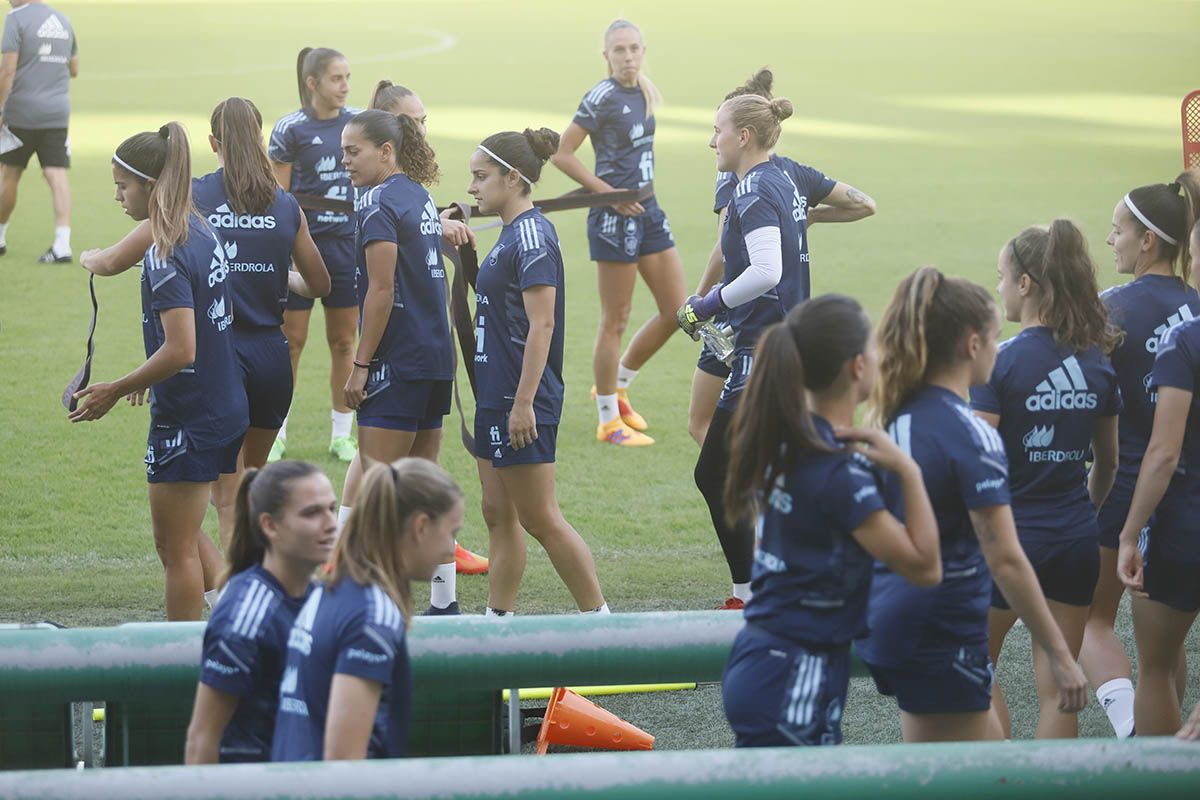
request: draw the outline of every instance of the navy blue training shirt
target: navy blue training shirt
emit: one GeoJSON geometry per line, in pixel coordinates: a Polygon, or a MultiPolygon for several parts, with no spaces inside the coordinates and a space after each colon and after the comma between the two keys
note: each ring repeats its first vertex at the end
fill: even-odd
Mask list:
{"type": "Polygon", "coordinates": [[[564,386],[562,375],[565,314],[564,269],[555,228],[535,207],[521,214],[503,228],[496,243],[486,258],[482,260],[476,286],[475,371],[477,383],[477,407],[504,411],[511,410],[520,378],[529,323],[525,310],[523,292],[537,286],[555,286],[554,329],[545,367],[534,400],[534,411],[539,424],[558,424],[561,412],[564,386]]]}
{"type": "MultiPolygon", "coordinates": [[[[889,435],[919,464],[938,525],[944,578],[938,587],[919,589],[878,563],[871,593],[868,621],[870,634],[859,649],[865,661],[882,666],[901,666],[923,649],[956,648],[962,644],[987,642],[987,617],[991,593],[991,578],[969,516],[971,510],[1009,504],[1008,473],[1003,443],[997,431],[975,415],[963,399],[944,388],[926,384],[903,406],[889,427],[889,435]]],[[[895,475],[885,476],[889,508],[902,507],[902,488],[895,475]]]]}
{"type": "Polygon", "coordinates": [[[370,279],[366,262],[366,246],[375,241],[391,242],[397,245],[392,311],[372,361],[372,381],[398,379],[421,380],[453,380],[452,345],[447,314],[446,283],[441,253],[441,224],[439,214],[428,192],[405,175],[398,172],[379,185],[359,192],[355,204],[357,218],[356,267],[356,288],[361,324],[363,305],[370,287],[370,279]]]}
{"type": "Polygon", "coordinates": [[[236,329],[277,328],[283,323],[283,308],[288,292],[288,276],[295,239],[300,227],[301,211],[295,198],[277,187],[274,199],[264,214],[237,214],[231,209],[225,190],[223,169],[193,180],[193,201],[197,209],[224,242],[234,304],[236,308],[234,323],[236,329]]]}
{"type": "Polygon", "coordinates": [[[231,442],[245,431],[248,425],[247,399],[235,357],[232,328],[234,315],[224,245],[210,228],[193,215],[189,217],[188,240],[174,248],[169,258],[160,257],[157,245],[152,245],[145,253],[141,278],[142,324],[146,358],[152,356],[166,341],[160,313],[175,308],[192,308],[195,320],[195,362],[150,388],[151,422],[157,428],[183,428],[183,441],[200,450],[212,449],[231,442]]]}
{"type": "Polygon", "coordinates": [[[1096,535],[1096,511],[1087,493],[1086,476],[1092,438],[1101,418],[1116,416],[1123,409],[1115,369],[1096,347],[1076,354],[1060,348],[1048,327],[1036,326],[1025,329],[1001,345],[989,382],[971,389],[971,405],[975,410],[1000,415],[999,431],[1007,453],[1013,513],[1021,539],[1031,540],[1096,535]]]}
{"type": "MultiPolygon", "coordinates": [[[[360,112],[356,109],[343,108],[336,117],[322,121],[311,116],[308,110],[302,109],[280,118],[273,129],[267,151],[271,161],[292,164],[290,192],[316,195],[329,199],[349,202],[353,200],[352,183],[342,162],[341,133],[346,124],[360,112]]],[[[354,222],[350,211],[327,211],[307,210],[310,233],[315,238],[326,236],[349,237],[354,235],[354,222]]]]}
{"type": "Polygon", "coordinates": [[[603,80],[585,94],[572,120],[590,134],[596,159],[595,174],[615,189],[638,188],[654,179],[653,143],[655,130],[655,118],[647,115],[646,103],[640,87],[627,88],[611,77],[603,80]]]}
{"type": "Polygon", "coordinates": [[[291,597],[270,572],[257,564],[232,577],[226,585],[205,629],[200,679],[204,685],[239,698],[236,710],[224,732],[220,745],[220,762],[269,762],[281,679],[285,663],[288,637],[295,619],[309,592],[298,598],[291,597]]]}
{"type": "Polygon", "coordinates": [[[1151,386],[1151,374],[1159,344],[1169,330],[1180,323],[1200,316],[1200,295],[1176,276],[1145,275],[1126,284],[1113,287],[1102,293],[1102,299],[1109,311],[1111,322],[1125,332],[1125,337],[1110,357],[1117,375],[1124,402],[1119,424],[1119,455],[1122,465],[1135,471],[1143,456],[1151,433],[1156,395],[1151,386]]]}
{"type": "Polygon", "coordinates": [[[808,645],[841,645],[864,635],[873,559],[851,535],[874,513],[887,509],[881,479],[871,462],[859,453],[841,448],[827,421],[814,415],[813,422],[820,436],[835,452],[805,454],[787,475],[781,475],[763,500],[752,577],[752,599],[746,604],[745,619],[779,636],[808,645]]]}
{"type": "MultiPolygon", "coordinates": [[[[810,166],[799,163],[787,157],[771,154],[770,162],[779,167],[790,177],[800,193],[801,201],[802,220],[807,220],[807,209],[814,207],[824,200],[836,185],[836,181],[810,166]]],[[[733,197],[737,182],[736,173],[719,171],[717,175],[715,188],[714,213],[718,213],[727,207],[733,197]]],[[[807,240],[802,249],[807,254],[807,240]]]]}
{"type": "Polygon", "coordinates": [[[375,682],[383,687],[368,747],[367,758],[398,758],[404,755],[410,722],[412,684],[403,617],[395,603],[377,585],[363,586],[344,576],[334,587],[319,586],[313,590],[297,617],[288,641],[287,660],[281,687],[272,754],[272,761],[322,760],[331,683],[335,674],[344,674],[375,682]]]}
{"type": "Polygon", "coordinates": [[[764,161],[749,170],[737,187],[721,237],[721,248],[724,261],[723,283],[727,286],[750,266],[750,261],[744,237],[758,228],[775,227],[781,229],[782,275],[776,286],[754,299],[728,310],[728,320],[736,334],[736,345],[739,350],[753,346],[763,329],[783,319],[787,312],[810,294],[808,267],[802,255],[804,207],[797,187],[781,168],[764,161]]]}

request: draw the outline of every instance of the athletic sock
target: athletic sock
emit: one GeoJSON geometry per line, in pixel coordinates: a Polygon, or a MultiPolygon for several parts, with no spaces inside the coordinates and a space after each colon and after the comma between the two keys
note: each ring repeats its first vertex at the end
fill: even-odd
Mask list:
{"type": "Polygon", "coordinates": [[[55,229],[55,238],[52,246],[52,250],[55,256],[63,256],[71,254],[70,237],[71,228],[68,226],[57,226],[55,229]]]}
{"type": "Polygon", "coordinates": [[[596,399],[597,408],[599,413],[600,425],[606,425],[619,417],[617,398],[617,394],[607,395],[601,395],[597,394],[596,399]]]}
{"type": "Polygon", "coordinates": [[[1118,678],[1107,681],[1096,690],[1096,697],[1104,709],[1118,738],[1127,738],[1133,733],[1134,723],[1134,690],[1131,680],[1127,678],[1118,678]]]}
{"type": "Polygon", "coordinates": [[[498,610],[490,607],[485,607],[484,617],[500,618],[505,617],[515,616],[515,611],[498,610]]]}
{"type": "Polygon", "coordinates": [[[352,506],[340,505],[337,518],[337,528],[336,535],[340,536],[346,521],[352,513],[352,506]]]}
{"type": "Polygon", "coordinates": [[[339,412],[334,409],[331,413],[332,426],[331,439],[337,439],[351,436],[354,412],[339,412]]]}
{"type": "Polygon", "coordinates": [[[638,373],[638,370],[633,370],[626,367],[623,364],[619,364],[617,378],[617,389],[627,389],[638,373]]]}
{"type": "Polygon", "coordinates": [[[213,589],[204,592],[204,600],[209,610],[213,609],[218,601],[221,593],[221,589],[213,589]]]}
{"type": "Polygon", "coordinates": [[[276,438],[279,440],[286,442],[287,434],[288,417],[286,415],[279,429],[276,438]]]}
{"type": "Polygon", "coordinates": [[[440,564],[436,569],[431,582],[431,605],[439,609],[444,609],[456,600],[456,563],[440,564]]]}
{"type": "Polygon", "coordinates": [[[748,582],[744,583],[732,583],[732,596],[745,602],[747,602],[752,598],[751,584],[748,582]]]}
{"type": "Polygon", "coordinates": [[[606,615],[611,614],[608,604],[604,603],[600,607],[593,609],[579,611],[580,614],[587,614],[606,615]]]}
{"type": "Polygon", "coordinates": [[[9,223],[0,224],[0,245],[6,245],[6,234],[9,223]]]}

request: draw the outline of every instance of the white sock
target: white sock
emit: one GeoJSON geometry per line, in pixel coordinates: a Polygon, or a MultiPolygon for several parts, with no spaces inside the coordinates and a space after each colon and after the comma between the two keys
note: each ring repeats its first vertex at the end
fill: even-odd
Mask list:
{"type": "Polygon", "coordinates": [[[633,370],[626,367],[622,364],[619,364],[617,378],[617,389],[627,389],[638,373],[638,370],[633,370]]]}
{"type": "Polygon", "coordinates": [[[221,591],[222,590],[216,589],[204,591],[204,600],[209,610],[212,610],[218,602],[221,591]]]}
{"type": "Polygon", "coordinates": [[[490,606],[485,608],[484,616],[486,617],[501,618],[515,616],[515,611],[506,611],[494,609],[490,606]]]}
{"type": "Polygon", "coordinates": [[[287,435],[287,430],[288,418],[286,415],[279,429],[276,438],[282,441],[286,441],[287,435]]]}
{"type": "Polygon", "coordinates": [[[440,564],[436,569],[431,584],[431,605],[443,610],[456,600],[456,563],[440,564]]]}
{"type": "Polygon", "coordinates": [[[748,583],[736,583],[732,584],[732,596],[748,603],[752,596],[751,584],[747,582],[748,583]]]}
{"type": "Polygon", "coordinates": [[[353,422],[354,420],[354,412],[339,412],[334,409],[331,413],[332,425],[331,439],[343,438],[351,436],[353,422]]]}
{"type": "Polygon", "coordinates": [[[580,610],[579,614],[587,614],[606,615],[611,613],[608,604],[604,603],[598,608],[586,610],[580,610]]]}
{"type": "Polygon", "coordinates": [[[1116,678],[1106,682],[1096,690],[1097,699],[1103,707],[1118,738],[1127,738],[1134,729],[1134,690],[1131,680],[1127,678],[1116,678]]]}
{"type": "Polygon", "coordinates": [[[57,226],[55,229],[55,237],[52,249],[55,255],[60,256],[71,254],[70,237],[71,228],[68,226],[57,226]]]}
{"type": "Polygon", "coordinates": [[[8,223],[0,224],[0,245],[6,244],[6,232],[9,225],[8,223]]]}
{"type": "Polygon", "coordinates": [[[337,518],[337,536],[340,536],[346,521],[350,516],[352,511],[352,506],[340,505],[337,518]]]}
{"type": "Polygon", "coordinates": [[[599,414],[600,425],[604,425],[619,417],[619,412],[617,398],[617,394],[607,395],[598,395],[596,397],[596,402],[599,414]]]}

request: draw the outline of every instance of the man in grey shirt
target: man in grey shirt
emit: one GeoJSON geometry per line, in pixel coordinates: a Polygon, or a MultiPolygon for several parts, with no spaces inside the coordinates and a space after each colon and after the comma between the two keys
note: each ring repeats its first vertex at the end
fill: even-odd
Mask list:
{"type": "Polygon", "coordinates": [[[16,204],[18,184],[31,157],[35,152],[51,191],[55,222],[55,236],[52,246],[37,260],[42,263],[65,263],[71,261],[70,229],[71,200],[67,172],[70,164],[68,130],[69,109],[68,88],[70,78],[77,77],[79,64],[77,44],[72,26],[65,16],[38,0],[9,0],[14,9],[6,16],[0,49],[0,121],[21,144],[16,147],[10,136],[0,135],[0,148],[13,147],[0,155],[0,256],[6,252],[6,236],[9,220],[16,204]]]}

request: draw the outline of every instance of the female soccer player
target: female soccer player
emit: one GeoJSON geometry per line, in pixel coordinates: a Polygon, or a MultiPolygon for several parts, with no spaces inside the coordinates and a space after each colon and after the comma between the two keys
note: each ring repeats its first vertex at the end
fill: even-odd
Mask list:
{"type": "MultiPolygon", "coordinates": [[[[1156,393],[1149,381],[1156,353],[1166,332],[1183,321],[1200,316],[1200,295],[1189,285],[1192,273],[1180,243],[1187,230],[1188,202],[1164,183],[1134,188],[1115,205],[1109,242],[1119,274],[1132,274],[1135,280],[1104,292],[1103,299],[1115,324],[1124,331],[1124,339],[1112,355],[1125,406],[1119,422],[1119,465],[1115,484],[1099,513],[1100,545],[1100,571],[1079,659],[1118,737],[1130,736],[1134,728],[1134,692],[1128,655],[1113,630],[1124,586],[1116,572],[1118,536],[1128,514],[1133,491],[1151,433],[1156,393]]],[[[1186,680],[1186,660],[1182,649],[1175,675],[1181,701],[1186,680]]],[[[1200,246],[1192,245],[1191,258],[1197,260],[1200,246]]]]}
{"type": "Polygon", "coordinates": [[[248,468],[238,489],[235,530],[226,551],[229,565],[221,600],[217,604],[205,629],[200,679],[187,738],[185,764],[270,761],[272,739],[289,634],[296,616],[312,588],[313,571],[328,560],[335,542],[337,501],[330,480],[315,466],[299,461],[280,461],[261,469],[248,468]]]}
{"type": "MultiPolygon", "coordinates": [[[[434,182],[439,172],[433,153],[410,117],[372,109],[356,116],[343,131],[344,164],[359,192],[356,203],[358,220],[357,246],[359,269],[357,286],[360,314],[360,334],[351,374],[344,389],[347,406],[357,410],[362,449],[347,473],[341,511],[343,518],[353,505],[361,472],[372,460],[388,462],[417,453],[436,460],[443,416],[449,411],[453,377],[453,354],[446,309],[446,281],[441,256],[441,223],[436,207],[423,185],[434,182]]],[[[443,599],[435,590],[433,609],[458,613],[453,596],[443,599]]],[[[447,576],[453,580],[455,567],[451,558],[447,576]]]]}
{"type": "MultiPolygon", "coordinates": [[[[673,315],[686,296],[682,266],[666,216],[653,196],[644,201],[590,209],[587,226],[591,259],[597,262],[601,315],[593,357],[595,395],[599,416],[597,440],[624,447],[653,445],[654,440],[643,433],[648,424],[630,405],[627,389],[640,369],[663,345],[675,331],[673,315]],[[640,273],[654,297],[658,311],[634,335],[623,355],[619,356],[621,339],[628,322],[636,276],[640,273]]],[[[609,75],[585,95],[573,119],[564,132],[552,162],[569,177],[593,192],[638,188],[653,181],[655,114],[661,95],[642,69],[646,49],[638,27],[620,18],[607,27],[603,52],[609,75]],[[590,172],[575,153],[589,135],[596,155],[596,170],[590,172]]]]}
{"type": "MultiPolygon", "coordinates": [[[[1020,543],[1035,571],[1048,606],[1073,655],[1077,658],[1100,565],[1096,514],[1112,485],[1117,466],[1117,416],[1122,406],[1116,373],[1106,357],[1118,339],[1098,294],[1094,267],[1082,232],[1069,220],[1057,219],[1048,228],[1030,227],[1005,243],[998,258],[999,292],[1007,321],[1021,323],[1021,332],[1000,346],[990,380],[971,389],[971,406],[979,416],[999,431],[1007,455],[1012,511],[1020,543]],[[1089,477],[1086,461],[1093,460],[1089,477]]],[[[1037,738],[1074,738],[1077,734],[1077,716],[1058,711],[1058,692],[1047,654],[1035,643],[1033,656],[1040,706],[1037,738]]],[[[1004,640],[1017,618],[998,587],[993,587],[989,623],[989,654],[994,666],[998,662],[1004,640]]],[[[994,684],[992,702],[1007,739],[1011,737],[1010,719],[1000,685],[994,684]]]]}
{"type": "Polygon", "coordinates": [[[754,572],[754,594],[745,611],[746,625],[736,639],[723,681],[724,706],[738,746],[836,745],[842,741],[841,723],[848,689],[849,641],[864,634],[874,558],[882,561],[919,587],[934,587],[941,579],[937,526],[918,466],[881,431],[853,429],[856,407],[869,396],[877,368],[869,321],[857,301],[841,295],[824,295],[791,309],[784,321],[767,328],[755,351],[756,364],[733,422],[727,506],[733,513],[758,514],[759,541],[754,572]],[[907,527],[891,513],[877,467],[893,472],[901,482],[907,527]],[[865,454],[841,445],[846,440],[869,444],[865,454]]]}
{"type": "MultiPolygon", "coordinates": [[[[845,183],[831,179],[813,168],[772,153],[771,160],[787,174],[801,191],[803,203],[801,224],[806,233],[801,253],[808,255],[807,228],[817,221],[845,222],[858,220],[874,214],[876,209],[874,200],[845,183]]],[[[715,357],[705,345],[701,351],[693,378],[689,415],[689,432],[696,443],[702,445],[725,379],[729,373],[729,366],[715,357]]],[[[718,236],[695,294],[702,297],[720,280],[723,269],[720,246],[720,234],[724,227],[726,210],[738,183],[732,172],[717,172],[714,211],[718,216],[718,236]]],[[[745,94],[758,95],[771,100],[774,74],[768,68],[761,68],[745,83],[726,95],[725,100],[745,94]]],[[[744,598],[734,596],[730,601],[730,608],[739,608],[744,598]]],[[[719,314],[713,323],[724,324],[723,318],[719,314]]],[[[804,269],[810,269],[811,261],[804,261],[804,269]]]]}
{"type": "Polygon", "coordinates": [[[755,536],[748,518],[729,524],[723,497],[729,457],[727,429],[751,369],[754,344],[764,328],[783,319],[787,311],[810,294],[804,262],[801,220],[804,214],[800,191],[780,167],[770,162],[769,155],[780,134],[780,122],[792,114],[792,103],[780,97],[769,101],[757,95],[742,95],[725,101],[717,111],[715,130],[710,146],[716,150],[717,170],[735,173],[739,181],[720,240],[725,269],[724,283],[711,289],[703,298],[694,295],[678,310],[678,323],[694,339],[700,323],[725,312],[736,337],[731,372],[725,383],[695,467],[695,482],[705,499],[734,582],[734,596],[723,608],[741,608],[735,601],[748,598],[755,536]]]}
{"type": "MultiPolygon", "coordinates": [[[[73,422],[100,420],[122,396],[138,406],[150,388],[150,428],[146,458],[151,516],[156,548],[165,570],[167,619],[198,620],[204,603],[205,572],[215,580],[221,558],[211,540],[200,531],[212,485],[221,473],[233,473],[249,417],[233,346],[232,308],[225,251],[219,239],[193,209],[188,142],[181,124],[172,121],[155,132],[138,133],[121,143],[112,159],[116,199],[133,220],[149,220],[154,242],[145,253],[141,284],[143,333],[147,362],[115,382],[93,384],[75,394],[87,400],[69,415],[73,422]]],[[[80,261],[97,274],[117,274],[128,266],[102,270],[91,258],[80,261]]]]}
{"type": "Polygon", "coordinates": [[[396,758],[403,756],[407,741],[412,691],[405,630],[411,615],[409,580],[429,581],[436,566],[453,554],[454,536],[463,519],[462,491],[442,468],[423,458],[408,458],[393,463],[374,463],[363,476],[360,497],[335,547],[332,572],[314,589],[298,615],[290,636],[272,747],[272,761],[396,758]]]}
{"type": "Polygon", "coordinates": [[[539,179],[543,165],[558,147],[558,135],[551,130],[496,133],[483,141],[471,156],[469,194],[476,199],[482,212],[498,214],[504,225],[496,244],[481,262],[476,289],[475,370],[478,396],[475,423],[476,456],[483,489],[483,514],[489,529],[489,597],[486,615],[512,614],[527,555],[522,527],[541,543],[581,611],[607,612],[589,547],[561,513],[556,496],[554,466],[558,425],[563,401],[564,269],[555,228],[530,201],[531,186],[539,179]]]}
{"type": "Polygon", "coordinates": [[[972,413],[964,399],[970,387],[987,382],[995,361],[1000,323],[995,304],[983,287],[926,266],[901,281],[878,327],[880,373],[874,389],[874,412],[888,427],[890,436],[918,463],[937,519],[940,538],[943,582],[935,590],[919,590],[885,567],[876,568],[867,620],[871,632],[858,650],[874,675],[880,692],[897,696],[904,741],[973,740],[1001,737],[1000,724],[989,712],[993,671],[988,655],[987,614],[993,579],[1030,631],[1034,642],[1048,654],[1062,712],[1078,711],[1086,702],[1086,681],[1051,614],[1019,542],[1009,504],[1008,469],[1001,435],[972,413]]]}
{"type": "MultiPolygon", "coordinates": [[[[1140,735],[1164,735],[1176,731],[1180,717],[1179,677],[1181,648],[1200,607],[1200,593],[1196,579],[1200,561],[1200,547],[1194,532],[1198,510],[1197,495],[1200,478],[1194,469],[1177,472],[1180,463],[1200,464],[1200,412],[1195,380],[1200,372],[1200,327],[1193,319],[1173,327],[1159,342],[1149,386],[1157,394],[1152,431],[1141,466],[1127,518],[1120,533],[1117,567],[1121,580],[1131,592],[1134,629],[1138,652],[1139,674],[1135,697],[1135,728],[1140,735]],[[1148,524],[1147,544],[1138,541],[1148,524]]],[[[1187,233],[1160,227],[1145,211],[1142,220],[1166,244],[1178,246],[1193,270],[1200,266],[1200,259],[1191,254],[1192,248],[1200,249],[1196,219],[1200,204],[1200,176],[1185,172],[1166,188],[1177,195],[1182,191],[1188,220],[1187,233]]]]}
{"type": "MultiPolygon", "coordinates": [[[[278,184],[292,193],[314,195],[336,201],[351,201],[350,178],[341,163],[341,132],[357,111],[346,107],[350,75],[348,62],[340,52],[329,48],[304,48],[298,53],[297,72],[301,109],[278,119],[270,138],[268,152],[278,184]]],[[[355,287],[354,221],[349,210],[307,210],[308,227],[331,277],[332,289],[323,299],[326,334],[331,356],[332,425],[329,452],[343,462],[351,462],[358,446],[352,432],[353,416],[344,401],[343,388],[351,373],[357,322],[355,287]]],[[[283,332],[288,341],[294,381],[307,339],[313,300],[292,292],[285,307],[283,332]]],[[[285,416],[270,455],[272,461],[282,457],[286,449],[287,420],[285,416]]]]}

